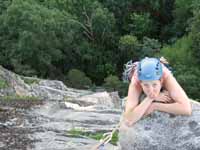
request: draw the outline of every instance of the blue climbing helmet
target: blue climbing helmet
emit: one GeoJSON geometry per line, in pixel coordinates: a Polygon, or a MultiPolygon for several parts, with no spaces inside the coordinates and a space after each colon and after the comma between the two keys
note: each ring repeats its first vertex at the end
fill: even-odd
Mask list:
{"type": "Polygon", "coordinates": [[[147,57],[143,59],[139,62],[138,66],[137,70],[138,68],[138,79],[140,80],[144,80],[148,81],[153,80],[159,80],[162,76],[163,72],[162,67],[162,65],[159,59],[155,58],[149,58],[147,57]]]}

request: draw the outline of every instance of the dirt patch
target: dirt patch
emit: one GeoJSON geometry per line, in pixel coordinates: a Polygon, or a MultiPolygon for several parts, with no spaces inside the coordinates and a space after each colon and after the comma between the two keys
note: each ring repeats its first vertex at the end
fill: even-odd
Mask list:
{"type": "Polygon", "coordinates": [[[43,102],[40,100],[11,100],[13,101],[0,100],[0,134],[1,132],[0,139],[0,149],[3,150],[27,150],[32,148],[32,143],[36,141],[29,138],[32,132],[33,132],[30,128],[26,127],[27,116],[26,113],[31,108],[37,105],[41,105],[43,102]]]}

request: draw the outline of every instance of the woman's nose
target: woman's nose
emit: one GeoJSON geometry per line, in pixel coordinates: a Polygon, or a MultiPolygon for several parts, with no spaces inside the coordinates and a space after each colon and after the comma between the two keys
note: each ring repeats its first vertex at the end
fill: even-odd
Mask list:
{"type": "Polygon", "coordinates": [[[150,86],[149,88],[149,92],[152,93],[153,91],[153,87],[150,86]]]}

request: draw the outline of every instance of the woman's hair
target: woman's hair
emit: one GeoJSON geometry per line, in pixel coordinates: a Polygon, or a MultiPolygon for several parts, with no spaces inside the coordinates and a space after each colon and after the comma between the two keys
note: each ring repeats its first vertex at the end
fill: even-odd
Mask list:
{"type": "Polygon", "coordinates": [[[130,82],[133,74],[135,71],[137,67],[138,61],[134,62],[135,61],[131,60],[129,61],[125,64],[124,65],[124,71],[122,75],[122,80],[125,82],[130,82]]]}

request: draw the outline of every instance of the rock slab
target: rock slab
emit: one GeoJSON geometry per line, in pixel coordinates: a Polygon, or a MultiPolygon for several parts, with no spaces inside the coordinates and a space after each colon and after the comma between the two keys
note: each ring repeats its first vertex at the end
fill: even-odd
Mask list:
{"type": "Polygon", "coordinates": [[[124,125],[121,127],[119,135],[119,143],[122,150],[200,150],[200,104],[197,102],[191,101],[193,111],[191,116],[183,116],[179,115],[177,116],[162,112],[153,112],[150,116],[143,118],[139,121],[129,128],[124,125]]]}

